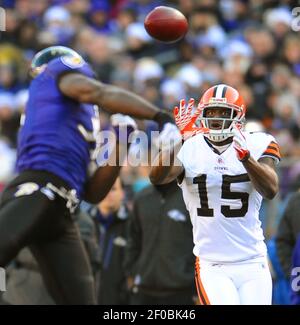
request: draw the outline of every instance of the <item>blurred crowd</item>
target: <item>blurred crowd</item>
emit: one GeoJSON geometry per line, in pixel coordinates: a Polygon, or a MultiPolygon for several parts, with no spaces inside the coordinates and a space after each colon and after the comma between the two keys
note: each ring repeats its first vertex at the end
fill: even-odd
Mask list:
{"type": "MultiPolygon", "coordinates": [[[[0,47],[0,149],[1,165],[0,180],[12,172],[11,163],[16,142],[19,120],[28,96],[27,90],[29,82],[27,69],[33,56],[38,50],[51,45],[63,45],[72,47],[91,63],[99,79],[106,83],[111,83],[135,91],[164,109],[171,110],[181,98],[200,97],[204,90],[213,84],[224,82],[238,88],[245,98],[248,108],[247,119],[259,122],[256,126],[274,134],[280,145],[282,156],[292,161],[300,155],[300,78],[300,40],[293,21],[292,9],[297,6],[297,1],[251,0],[175,0],[171,1],[153,0],[2,0],[1,5],[6,11],[6,32],[1,32],[0,47]],[[167,5],[175,7],[182,11],[189,20],[189,32],[182,41],[171,44],[160,43],[152,39],[145,31],[143,21],[148,12],[158,5],[167,5]]],[[[300,173],[300,164],[283,165],[282,193],[285,197],[300,173]]],[[[147,171],[143,169],[136,171],[125,171],[127,181],[133,183],[138,180],[137,189],[146,182],[147,171]]],[[[102,128],[107,128],[108,117],[103,112],[102,121],[102,128]]],[[[139,127],[151,130],[156,126],[144,124],[139,127]]]]}
{"type": "MultiPolygon", "coordinates": [[[[283,160],[278,170],[281,178],[281,192],[275,203],[263,207],[262,213],[265,224],[272,223],[282,210],[289,193],[300,186],[300,138],[300,41],[296,15],[292,16],[292,9],[298,6],[298,1],[288,0],[173,0],[168,1],[158,0],[1,0],[0,4],[6,11],[6,31],[0,33],[0,190],[13,174],[19,122],[28,97],[29,78],[27,72],[31,59],[38,50],[53,45],[62,45],[71,47],[81,54],[93,67],[101,82],[114,84],[136,92],[165,110],[171,110],[183,98],[199,98],[209,86],[219,83],[227,83],[239,90],[245,99],[248,108],[247,117],[249,128],[264,130],[274,135],[279,143],[283,160]],[[170,44],[155,41],[145,31],[143,21],[148,12],[158,5],[177,7],[187,18],[189,23],[189,31],[183,40],[170,44]]],[[[147,166],[133,167],[128,166],[122,170],[122,181],[125,186],[129,209],[133,195],[149,184],[147,166]]],[[[101,128],[109,128],[109,117],[104,111],[101,115],[101,128]]],[[[157,126],[147,122],[138,125],[149,133],[157,126]]],[[[267,228],[267,235],[271,236],[273,231],[267,228]]]]}

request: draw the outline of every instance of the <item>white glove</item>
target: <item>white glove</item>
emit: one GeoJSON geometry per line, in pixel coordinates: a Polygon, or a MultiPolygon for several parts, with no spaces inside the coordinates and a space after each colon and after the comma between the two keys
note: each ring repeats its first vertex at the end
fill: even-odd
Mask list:
{"type": "Polygon", "coordinates": [[[173,142],[175,146],[176,144],[182,141],[182,136],[179,130],[175,124],[170,123],[166,123],[162,131],[159,135],[154,141],[155,145],[160,148],[165,149],[169,147],[172,142],[173,142]]]}
{"type": "Polygon", "coordinates": [[[118,141],[123,144],[128,143],[129,136],[132,134],[136,135],[137,131],[137,125],[133,118],[127,115],[119,114],[119,113],[111,116],[110,119],[113,128],[116,134],[118,141]]]}
{"type": "Polygon", "coordinates": [[[111,115],[110,120],[113,127],[121,127],[130,126],[135,130],[137,129],[137,125],[134,119],[127,115],[125,115],[118,113],[119,114],[115,114],[111,115]]]}
{"type": "Polygon", "coordinates": [[[245,136],[239,127],[237,127],[234,123],[232,131],[233,135],[233,145],[237,155],[238,159],[243,162],[249,159],[250,153],[247,147],[246,139],[245,136]]]}

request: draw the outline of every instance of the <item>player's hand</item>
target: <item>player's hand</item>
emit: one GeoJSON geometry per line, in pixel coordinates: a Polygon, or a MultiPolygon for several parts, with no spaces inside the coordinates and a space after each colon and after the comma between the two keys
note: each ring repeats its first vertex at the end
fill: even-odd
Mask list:
{"type": "Polygon", "coordinates": [[[127,115],[119,114],[113,114],[110,118],[111,124],[116,134],[117,138],[119,142],[128,142],[128,139],[131,134],[137,130],[137,125],[133,118],[127,115]]]}
{"type": "Polygon", "coordinates": [[[185,140],[193,136],[198,133],[202,132],[203,134],[204,130],[202,127],[196,127],[195,124],[196,119],[198,118],[201,112],[198,106],[194,112],[194,106],[195,100],[192,98],[188,101],[187,106],[184,99],[180,100],[180,105],[175,107],[173,111],[174,116],[176,125],[178,127],[183,139],[185,140]]]}
{"type": "Polygon", "coordinates": [[[158,147],[164,149],[170,147],[173,141],[174,146],[175,145],[180,142],[182,141],[182,137],[176,125],[172,123],[169,123],[165,124],[163,129],[160,133],[158,137],[154,140],[154,144],[158,147]]]}
{"type": "Polygon", "coordinates": [[[127,127],[129,126],[136,130],[137,129],[137,125],[133,118],[129,117],[131,116],[120,114],[113,114],[112,116],[111,114],[110,120],[113,127],[117,126],[120,127],[127,127]]]}
{"type": "Polygon", "coordinates": [[[246,139],[243,133],[240,128],[236,125],[234,124],[233,126],[233,130],[232,131],[234,136],[233,137],[233,144],[234,148],[236,151],[238,159],[243,162],[247,161],[250,156],[250,153],[247,147],[246,139]]]}

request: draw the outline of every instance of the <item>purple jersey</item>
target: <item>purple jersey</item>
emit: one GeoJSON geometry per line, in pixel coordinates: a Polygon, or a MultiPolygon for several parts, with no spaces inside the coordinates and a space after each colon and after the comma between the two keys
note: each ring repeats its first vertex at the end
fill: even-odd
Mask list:
{"type": "Polygon", "coordinates": [[[69,184],[70,187],[76,189],[78,196],[81,197],[83,192],[83,188],[87,178],[87,171],[91,156],[91,152],[95,147],[95,141],[86,139],[86,134],[93,134],[93,121],[97,116],[94,106],[89,104],[82,104],[74,100],[63,95],[58,87],[58,79],[62,74],[70,72],[77,72],[89,77],[93,77],[94,73],[86,62],[77,58],[69,57],[61,57],[51,61],[43,72],[34,79],[31,83],[29,91],[29,100],[26,107],[25,114],[25,120],[19,132],[17,168],[18,172],[26,170],[42,170],[50,172],[60,177],[69,184]]]}

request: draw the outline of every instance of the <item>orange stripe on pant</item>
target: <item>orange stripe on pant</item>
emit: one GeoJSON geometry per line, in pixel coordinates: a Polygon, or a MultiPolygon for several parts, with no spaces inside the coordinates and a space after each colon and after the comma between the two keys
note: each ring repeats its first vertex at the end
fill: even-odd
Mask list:
{"type": "Polygon", "coordinates": [[[207,295],[201,280],[200,273],[200,262],[199,257],[196,257],[195,266],[195,279],[198,296],[199,299],[201,304],[204,305],[210,305],[210,302],[207,295]]]}
{"type": "MultiPolygon", "coordinates": [[[[200,293],[200,288],[198,283],[198,279],[197,270],[195,273],[195,281],[197,292],[198,298],[201,305],[204,305],[205,304],[202,299],[200,293]]],[[[196,268],[196,263],[195,266],[196,268]]]]}

